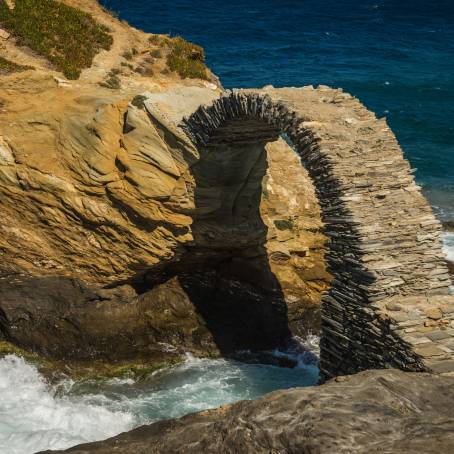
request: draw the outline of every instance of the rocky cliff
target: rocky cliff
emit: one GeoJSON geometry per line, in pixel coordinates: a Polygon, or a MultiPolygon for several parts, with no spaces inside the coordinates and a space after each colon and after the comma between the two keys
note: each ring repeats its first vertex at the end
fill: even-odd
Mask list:
{"type": "Polygon", "coordinates": [[[198,104],[220,92],[220,84],[210,71],[187,75],[178,65],[181,54],[189,49],[189,60],[200,71],[201,48],[165,37],[143,33],[112,17],[94,1],[64,1],[85,12],[113,38],[110,48],[98,49],[90,66],[81,69],[80,77],[67,79],[55,61],[46,59],[45,51],[22,46],[23,42],[7,20],[0,41],[2,56],[20,67],[0,74],[0,220],[1,329],[3,340],[56,359],[71,357],[76,360],[98,359],[109,361],[166,357],[189,350],[199,354],[227,354],[238,348],[269,348],[284,342],[290,334],[302,335],[318,331],[320,295],[330,281],[324,265],[324,242],[318,205],[311,182],[294,153],[281,137],[267,143],[244,143],[241,160],[236,152],[220,147],[204,156],[165,118],[154,116],[143,108],[144,94],[156,94],[193,86],[192,102],[198,104]],[[175,327],[173,336],[161,328],[167,323],[175,327]]]}

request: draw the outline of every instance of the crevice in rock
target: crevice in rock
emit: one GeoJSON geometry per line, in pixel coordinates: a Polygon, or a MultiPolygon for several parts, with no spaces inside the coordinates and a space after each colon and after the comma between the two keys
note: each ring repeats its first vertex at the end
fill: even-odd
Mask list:
{"type": "Polygon", "coordinates": [[[123,115],[123,134],[127,134],[135,130],[136,128],[128,123],[128,111],[125,111],[123,115]]]}

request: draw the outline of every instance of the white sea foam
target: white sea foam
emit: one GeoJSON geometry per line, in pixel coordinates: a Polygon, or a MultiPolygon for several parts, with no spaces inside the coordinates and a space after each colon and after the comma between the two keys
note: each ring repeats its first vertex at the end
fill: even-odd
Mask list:
{"type": "MultiPolygon", "coordinates": [[[[445,253],[446,257],[449,261],[454,262],[454,232],[447,232],[443,233],[443,249],[445,253]]],[[[454,282],[451,288],[451,293],[454,294],[454,282]]]]}
{"type": "Polygon", "coordinates": [[[188,354],[185,363],[152,373],[143,380],[135,381],[129,378],[103,381],[74,381],[66,380],[54,386],[49,385],[34,366],[13,355],[0,359],[0,454],[29,454],[48,449],[63,449],[85,442],[104,439],[143,424],[175,417],[245,399],[254,399],[266,393],[279,389],[316,384],[318,379],[317,357],[318,337],[310,336],[306,341],[295,339],[288,351],[275,353],[279,355],[286,355],[297,359],[298,367],[290,369],[260,364],[247,364],[227,359],[200,359],[188,354]]]}
{"type": "Polygon", "coordinates": [[[87,404],[67,396],[57,397],[53,388],[49,386],[34,366],[28,364],[21,358],[10,355],[0,359],[0,453],[9,454],[29,454],[48,449],[64,449],[80,443],[106,438],[132,428],[134,424],[134,417],[129,413],[122,411],[112,411],[100,405],[87,404]]]}
{"type": "Polygon", "coordinates": [[[443,245],[444,251],[448,260],[454,262],[454,232],[445,232],[443,235],[443,245]]]}

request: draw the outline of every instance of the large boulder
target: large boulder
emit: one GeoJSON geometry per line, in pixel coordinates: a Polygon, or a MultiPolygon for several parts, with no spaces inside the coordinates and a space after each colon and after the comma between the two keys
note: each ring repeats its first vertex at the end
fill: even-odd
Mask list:
{"type": "Polygon", "coordinates": [[[74,454],[151,454],[193,453],[258,454],[262,453],[341,454],[361,453],[376,454],[390,453],[397,454],[431,453],[436,454],[454,452],[454,418],[452,410],[454,403],[454,378],[420,373],[406,373],[395,370],[375,370],[336,379],[317,387],[291,389],[274,392],[254,401],[246,401],[176,419],[141,427],[108,440],[78,446],[63,452],[74,454]]]}

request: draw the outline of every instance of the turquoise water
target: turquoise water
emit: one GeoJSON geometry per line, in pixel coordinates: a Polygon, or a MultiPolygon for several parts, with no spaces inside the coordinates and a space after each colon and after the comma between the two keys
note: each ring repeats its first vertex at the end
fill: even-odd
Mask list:
{"type": "Polygon", "coordinates": [[[0,360],[0,454],[31,454],[46,449],[62,449],[86,442],[104,439],[141,425],[231,403],[245,399],[253,399],[273,390],[301,386],[317,385],[319,375],[315,354],[318,350],[318,338],[311,337],[304,347],[311,349],[314,353],[293,350],[274,354],[293,358],[299,361],[297,367],[290,369],[260,364],[246,364],[232,360],[218,359],[197,359],[188,355],[183,364],[156,372],[140,380],[128,378],[99,381],[78,381],[64,380],[56,384],[49,384],[33,365],[16,356],[10,355],[0,360]]]}
{"type": "Polygon", "coordinates": [[[198,1],[176,0],[167,3],[150,0],[102,0],[103,4],[137,27],[149,32],[179,34],[204,46],[208,64],[220,78],[225,87],[259,87],[270,83],[278,87],[326,84],[335,87],[342,87],[356,96],[379,116],[386,116],[406,155],[417,170],[417,180],[423,186],[439,216],[444,219],[454,219],[454,1],[450,0],[298,0],[222,1],[218,0],[198,1]]]}

